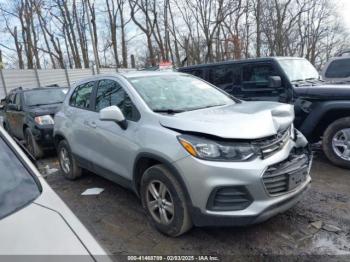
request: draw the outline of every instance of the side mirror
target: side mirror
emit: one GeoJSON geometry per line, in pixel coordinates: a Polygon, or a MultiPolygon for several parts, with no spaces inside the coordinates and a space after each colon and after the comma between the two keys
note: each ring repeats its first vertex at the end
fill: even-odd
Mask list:
{"type": "Polygon", "coordinates": [[[121,128],[125,130],[127,127],[127,120],[126,120],[124,115],[121,111],[119,107],[115,106],[112,106],[105,108],[100,111],[100,115],[99,117],[101,121],[111,121],[115,122],[120,125],[121,128]]]}
{"type": "Polygon", "coordinates": [[[282,85],[282,81],[280,76],[270,76],[268,80],[269,80],[269,88],[280,88],[282,85]]]}
{"type": "Polygon", "coordinates": [[[3,110],[5,106],[6,100],[7,99],[1,99],[0,102],[0,110],[3,110]]]}

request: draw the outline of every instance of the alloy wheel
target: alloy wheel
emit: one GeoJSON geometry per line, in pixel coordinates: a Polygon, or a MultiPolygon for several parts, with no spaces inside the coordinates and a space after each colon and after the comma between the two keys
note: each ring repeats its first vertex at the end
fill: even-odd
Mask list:
{"type": "Polygon", "coordinates": [[[162,182],[158,180],[153,180],[155,181],[150,182],[147,188],[147,192],[146,201],[147,207],[153,218],[160,224],[169,225],[172,221],[174,217],[175,213],[174,204],[173,199],[169,190],[166,185],[162,182]]]}
{"type": "Polygon", "coordinates": [[[342,129],[337,132],[334,136],[332,140],[332,147],[337,156],[347,161],[350,161],[350,128],[345,128],[347,129],[342,129]]]}
{"type": "Polygon", "coordinates": [[[70,171],[70,165],[71,165],[69,156],[68,152],[66,148],[61,148],[60,153],[60,161],[61,167],[66,174],[68,174],[70,171]]]}

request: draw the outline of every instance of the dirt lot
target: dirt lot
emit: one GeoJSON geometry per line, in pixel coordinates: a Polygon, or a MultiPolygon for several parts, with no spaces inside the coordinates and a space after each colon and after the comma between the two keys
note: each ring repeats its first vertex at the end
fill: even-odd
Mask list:
{"type": "MultiPolygon", "coordinates": [[[[305,258],[305,255],[338,255],[334,257],[327,257],[326,261],[332,260],[337,261],[350,259],[350,171],[331,166],[321,153],[316,153],[312,173],[312,187],[305,195],[304,199],[293,208],[283,214],[277,216],[262,224],[241,228],[195,228],[185,235],[178,238],[169,238],[162,235],[152,228],[147,222],[138,199],[133,193],[106,180],[92,174],[87,174],[82,178],[74,182],[66,180],[58,171],[47,176],[47,181],[82,221],[97,239],[114,255],[170,255],[204,255],[216,255],[245,260],[246,256],[261,256],[265,258],[270,255],[282,255],[287,259],[286,255],[297,255],[305,258]],[[106,189],[99,196],[81,196],[82,191],[92,187],[100,187],[106,189]]],[[[57,160],[53,157],[40,162],[39,166],[43,174],[47,173],[47,164],[51,169],[58,166],[57,160]]],[[[309,260],[318,260],[322,257],[312,256],[309,260]]]]}

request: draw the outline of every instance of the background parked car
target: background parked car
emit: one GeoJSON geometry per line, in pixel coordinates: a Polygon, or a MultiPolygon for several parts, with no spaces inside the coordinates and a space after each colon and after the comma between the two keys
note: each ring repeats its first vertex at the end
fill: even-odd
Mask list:
{"type": "Polygon", "coordinates": [[[104,261],[110,261],[105,251],[82,224],[49,186],[44,179],[17,145],[4,130],[0,126],[0,230],[1,234],[0,243],[0,255],[84,255],[84,261],[95,261],[101,259],[104,261]]]}
{"type": "Polygon", "coordinates": [[[3,124],[8,133],[20,140],[25,140],[26,147],[35,158],[39,158],[43,156],[43,150],[54,149],[53,136],[53,119],[54,115],[58,110],[68,90],[67,88],[55,87],[46,87],[44,88],[29,89],[23,90],[21,87],[10,92],[6,98],[3,110],[4,120],[3,124]]]}
{"type": "Polygon", "coordinates": [[[343,167],[350,168],[350,85],[334,85],[321,80],[319,74],[310,62],[303,58],[283,57],[273,57],[269,58],[265,58],[230,61],[219,63],[198,65],[180,68],[179,71],[189,73],[202,78],[207,81],[221,88],[230,94],[245,100],[258,100],[277,101],[294,104],[295,106],[295,125],[307,138],[309,142],[313,143],[322,140],[323,149],[329,160],[335,164],[343,167]]]}
{"type": "Polygon", "coordinates": [[[322,71],[322,76],[324,80],[331,81],[337,83],[349,83],[350,81],[350,50],[345,50],[329,60],[324,67],[322,71]]]}

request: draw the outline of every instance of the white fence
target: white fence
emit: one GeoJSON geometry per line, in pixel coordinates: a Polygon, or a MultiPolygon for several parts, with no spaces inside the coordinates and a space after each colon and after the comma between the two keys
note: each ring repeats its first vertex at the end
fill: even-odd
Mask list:
{"type": "MultiPolygon", "coordinates": [[[[67,87],[83,77],[90,76],[97,72],[90,69],[67,69],[67,72],[63,69],[52,69],[30,70],[8,69],[0,70],[0,99],[4,98],[6,93],[10,92],[13,89],[19,87],[28,88],[41,87],[49,85],[57,84],[60,86],[65,86],[67,87]]],[[[116,69],[112,69],[100,68],[100,74],[116,73],[116,69]]],[[[118,69],[119,72],[131,71],[133,69],[118,69]]]]}

